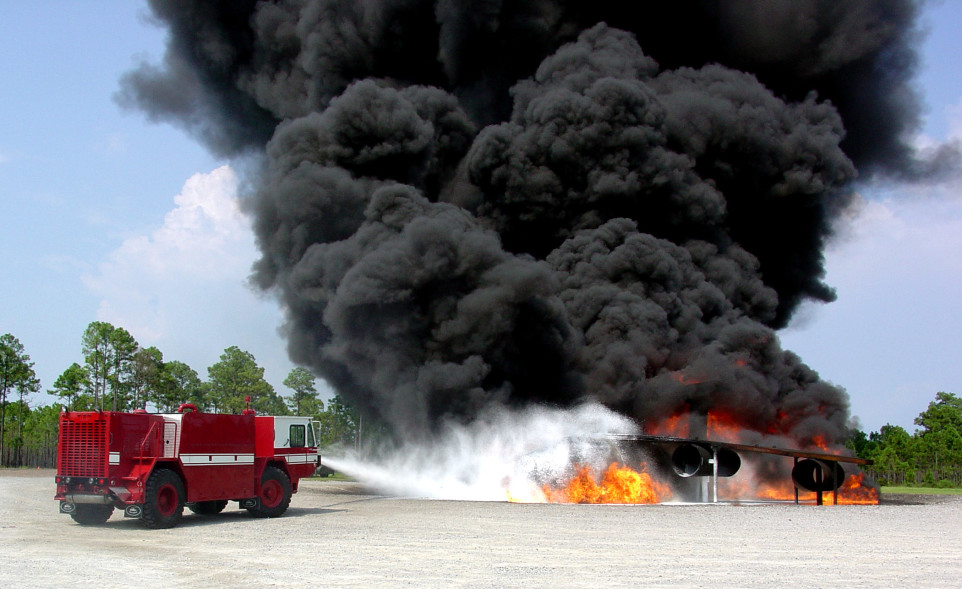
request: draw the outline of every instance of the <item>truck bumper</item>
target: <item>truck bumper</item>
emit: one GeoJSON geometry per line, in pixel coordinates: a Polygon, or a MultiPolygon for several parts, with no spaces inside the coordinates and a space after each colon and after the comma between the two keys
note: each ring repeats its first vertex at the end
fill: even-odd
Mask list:
{"type": "Polygon", "coordinates": [[[71,504],[110,504],[114,503],[114,498],[108,495],[73,493],[69,493],[65,495],[64,501],[60,502],[62,506],[64,503],[71,504]]]}

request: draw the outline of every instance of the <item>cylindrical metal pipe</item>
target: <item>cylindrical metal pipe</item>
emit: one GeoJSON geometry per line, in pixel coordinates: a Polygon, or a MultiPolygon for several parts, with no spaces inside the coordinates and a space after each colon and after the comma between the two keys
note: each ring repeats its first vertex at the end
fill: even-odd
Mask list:
{"type": "Polygon", "coordinates": [[[820,492],[837,490],[843,483],[845,478],[845,471],[839,462],[813,459],[799,460],[792,471],[792,478],[795,486],[811,491],[820,492]]]}
{"type": "Polygon", "coordinates": [[[740,456],[734,451],[728,448],[720,447],[717,450],[717,476],[722,477],[730,477],[737,473],[740,468],[741,464],[740,456]]]}
{"type": "Polygon", "coordinates": [[[678,476],[685,478],[695,476],[710,476],[729,477],[734,475],[739,470],[741,462],[738,454],[729,448],[721,447],[704,446],[700,444],[682,444],[676,448],[671,457],[673,469],[678,476]]]}
{"type": "Polygon", "coordinates": [[[689,444],[684,444],[677,447],[672,454],[671,460],[673,469],[678,476],[686,478],[694,476],[703,476],[709,473],[702,472],[712,456],[709,450],[699,445],[689,444]]]}

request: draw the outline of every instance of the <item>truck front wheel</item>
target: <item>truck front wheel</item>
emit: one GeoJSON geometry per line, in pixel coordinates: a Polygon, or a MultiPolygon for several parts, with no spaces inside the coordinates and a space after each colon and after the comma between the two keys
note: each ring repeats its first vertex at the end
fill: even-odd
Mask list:
{"type": "Polygon", "coordinates": [[[89,504],[77,504],[74,511],[70,514],[73,520],[79,524],[84,525],[103,525],[110,517],[114,508],[112,505],[89,504]]]}
{"type": "Polygon", "coordinates": [[[259,491],[260,505],[256,508],[248,508],[249,512],[256,517],[278,517],[286,511],[290,503],[292,494],[292,487],[288,476],[281,470],[272,466],[267,466],[262,474],[259,491]]]}
{"type": "Polygon", "coordinates": [[[170,528],[176,525],[181,519],[183,512],[185,492],[183,483],[178,474],[170,470],[164,469],[157,469],[149,477],[145,486],[145,500],[142,518],[148,528],[157,529],[170,528]]]}

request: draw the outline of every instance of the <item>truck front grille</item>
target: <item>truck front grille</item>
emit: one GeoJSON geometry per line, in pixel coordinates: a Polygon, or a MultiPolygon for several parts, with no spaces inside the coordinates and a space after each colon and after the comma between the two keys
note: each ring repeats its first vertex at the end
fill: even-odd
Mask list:
{"type": "Polygon", "coordinates": [[[107,475],[108,462],[107,449],[107,419],[100,415],[91,416],[87,415],[74,414],[62,416],[60,426],[60,439],[58,453],[58,475],[70,476],[102,477],[107,475]]]}

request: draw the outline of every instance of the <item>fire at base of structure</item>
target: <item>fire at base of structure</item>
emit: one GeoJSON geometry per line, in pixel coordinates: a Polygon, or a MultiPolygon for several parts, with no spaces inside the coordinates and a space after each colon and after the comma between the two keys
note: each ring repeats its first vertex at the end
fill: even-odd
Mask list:
{"type": "MultiPolygon", "coordinates": [[[[683,488],[686,500],[698,502],[743,501],[748,497],[758,501],[776,501],[813,502],[817,505],[825,505],[825,493],[831,493],[833,504],[861,504],[876,505],[879,501],[878,489],[868,484],[862,472],[847,474],[841,463],[860,466],[870,464],[870,460],[824,453],[678,437],[646,435],[612,435],[605,439],[622,444],[635,444],[656,451],[651,454],[666,456],[667,464],[663,469],[676,475],[674,488],[683,488]],[[742,465],[741,453],[770,455],[792,458],[791,480],[780,484],[766,484],[751,488],[734,480],[742,465]]],[[[547,485],[542,489],[547,502],[588,503],[658,503],[677,498],[668,485],[653,480],[645,463],[637,470],[618,464],[612,464],[598,477],[587,466],[577,465],[575,476],[557,488],[547,485]]]]}

